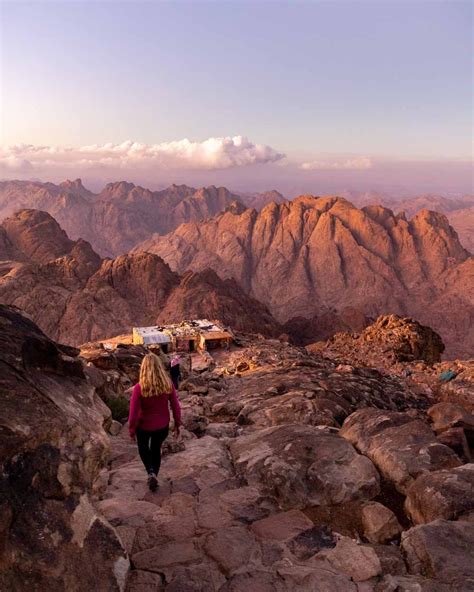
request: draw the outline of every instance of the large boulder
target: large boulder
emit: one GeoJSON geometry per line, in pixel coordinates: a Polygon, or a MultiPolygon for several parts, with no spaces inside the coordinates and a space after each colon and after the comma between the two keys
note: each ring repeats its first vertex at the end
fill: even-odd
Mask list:
{"type": "Polygon", "coordinates": [[[361,335],[361,340],[392,351],[397,361],[406,361],[421,360],[431,363],[439,362],[445,347],[439,334],[434,331],[429,327],[422,325],[412,318],[402,318],[396,315],[386,315],[378,318],[375,323],[366,328],[361,335]]]}
{"type": "Polygon", "coordinates": [[[358,454],[349,443],[337,435],[325,432],[315,427],[298,425],[285,425],[260,430],[246,436],[239,437],[230,444],[230,449],[237,471],[241,473],[250,484],[258,487],[267,494],[276,499],[282,508],[301,508],[311,506],[339,504],[350,501],[371,499],[379,493],[379,476],[371,461],[367,458],[358,454]]]}
{"type": "Polygon", "coordinates": [[[50,340],[29,320],[10,307],[0,306],[0,390],[1,404],[0,427],[0,516],[0,589],[21,592],[28,590],[47,590],[58,592],[68,589],[80,592],[94,590],[106,592],[124,590],[129,563],[117,534],[109,523],[94,508],[91,495],[94,482],[108,458],[108,439],[103,428],[110,420],[110,413],[85,378],[82,363],[76,359],[77,350],[61,346],[50,340]]]}
{"type": "Polygon", "coordinates": [[[409,487],[418,476],[432,471],[459,466],[461,463],[457,455],[448,447],[438,442],[430,428],[424,421],[417,419],[406,413],[367,408],[356,411],[346,419],[339,434],[350,442],[363,454],[367,455],[374,463],[383,476],[394,485],[401,493],[406,494],[409,487]]]}
{"type": "Polygon", "coordinates": [[[472,463],[452,469],[442,470],[420,476],[411,486],[408,491],[405,503],[405,509],[415,524],[427,523],[440,518],[449,519],[455,519],[464,514],[474,510],[474,464],[472,463]]]}
{"type": "Polygon", "coordinates": [[[378,367],[388,367],[400,362],[407,362],[422,361],[432,364],[441,361],[441,356],[445,348],[440,335],[427,326],[422,325],[412,318],[403,318],[393,314],[381,316],[372,324],[358,334],[350,333],[337,333],[325,343],[317,343],[309,348],[313,351],[321,351],[332,357],[349,360],[357,364],[378,367]]]}
{"type": "Polygon", "coordinates": [[[452,590],[460,590],[467,591],[474,590],[474,523],[466,522],[454,522],[442,520],[437,520],[428,524],[416,526],[403,533],[401,546],[411,573],[435,579],[441,583],[450,585],[452,590]]]}

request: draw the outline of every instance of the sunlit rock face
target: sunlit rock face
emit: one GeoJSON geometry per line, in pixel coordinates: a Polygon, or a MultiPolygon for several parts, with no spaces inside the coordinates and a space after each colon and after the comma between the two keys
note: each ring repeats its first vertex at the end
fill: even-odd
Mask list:
{"type": "Polygon", "coordinates": [[[469,356],[473,352],[474,260],[459,241],[458,236],[444,215],[424,209],[409,220],[381,206],[370,206],[359,209],[344,199],[335,197],[325,198],[301,196],[288,203],[267,205],[259,212],[248,210],[240,214],[227,212],[201,222],[184,224],[165,237],[156,235],[140,244],[136,249],[156,253],[180,274],[189,268],[197,271],[210,267],[223,277],[233,277],[252,296],[265,303],[278,321],[285,322],[294,317],[311,319],[323,311],[332,310],[340,313],[349,309],[357,311],[355,328],[360,329],[360,315],[374,318],[382,314],[411,315],[440,333],[447,347],[447,355],[469,356]]]}

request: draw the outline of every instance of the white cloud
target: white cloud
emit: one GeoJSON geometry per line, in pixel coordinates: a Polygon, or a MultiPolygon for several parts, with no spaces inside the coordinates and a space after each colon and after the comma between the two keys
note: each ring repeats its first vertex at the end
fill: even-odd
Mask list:
{"type": "Polygon", "coordinates": [[[194,142],[187,139],[150,145],[129,141],[118,144],[111,143],[70,148],[47,146],[38,146],[23,144],[0,148],[0,171],[9,174],[13,172],[29,174],[33,171],[39,173],[53,173],[61,171],[79,173],[84,170],[98,169],[121,170],[188,169],[216,170],[248,165],[277,162],[286,156],[267,145],[253,143],[243,136],[230,137],[210,138],[201,142],[194,142]]]}
{"type": "Polygon", "coordinates": [[[348,170],[365,170],[373,167],[373,162],[371,158],[366,156],[343,160],[331,161],[327,160],[306,162],[301,164],[299,168],[306,171],[319,170],[329,170],[333,169],[348,170]]]}

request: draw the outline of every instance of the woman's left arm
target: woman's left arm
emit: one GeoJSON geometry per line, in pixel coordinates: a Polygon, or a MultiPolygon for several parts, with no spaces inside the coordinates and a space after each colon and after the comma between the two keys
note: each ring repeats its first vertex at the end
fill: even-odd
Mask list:
{"type": "Polygon", "coordinates": [[[182,425],[181,408],[179,400],[178,395],[173,384],[172,387],[172,391],[170,395],[170,404],[172,411],[175,425],[175,429],[180,427],[182,425]]]}

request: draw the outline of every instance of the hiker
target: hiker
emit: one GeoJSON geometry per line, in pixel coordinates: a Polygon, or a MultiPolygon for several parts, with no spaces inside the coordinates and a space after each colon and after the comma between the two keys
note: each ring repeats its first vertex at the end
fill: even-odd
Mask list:
{"type": "Polygon", "coordinates": [[[181,409],[176,390],[159,357],[153,353],[149,353],[143,358],[140,369],[139,381],[134,387],[130,402],[129,423],[129,431],[131,439],[136,439],[140,456],[148,475],[148,486],[151,491],[156,491],[158,484],[157,478],[161,463],[161,447],[169,432],[170,415],[169,410],[170,405],[173,415],[175,436],[179,437],[181,422],[181,409]]]}
{"type": "Polygon", "coordinates": [[[171,359],[170,366],[170,373],[171,379],[177,391],[179,388],[179,382],[181,378],[181,374],[180,365],[181,360],[180,356],[176,355],[171,359]]]}
{"type": "Polygon", "coordinates": [[[161,346],[160,345],[156,353],[157,353],[158,358],[159,357],[163,364],[165,371],[168,372],[170,371],[170,361],[168,356],[163,350],[161,346]]]}

